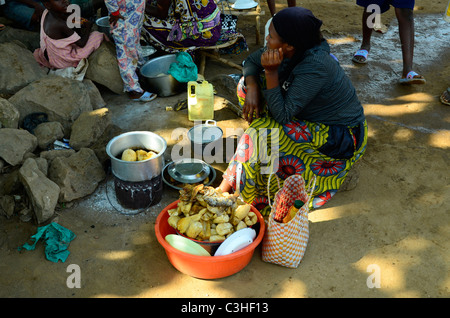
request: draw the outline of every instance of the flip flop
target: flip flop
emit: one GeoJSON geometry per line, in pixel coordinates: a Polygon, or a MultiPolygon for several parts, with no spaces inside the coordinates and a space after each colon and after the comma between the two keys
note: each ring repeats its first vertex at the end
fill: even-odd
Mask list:
{"type": "Polygon", "coordinates": [[[0,23],[0,31],[6,28],[6,26],[5,25],[0,23]]]}
{"type": "Polygon", "coordinates": [[[413,71],[410,71],[405,78],[401,78],[400,80],[400,84],[422,84],[426,83],[426,80],[422,76],[417,73],[413,71]],[[421,77],[416,77],[416,76],[420,76],[421,77]]]}
{"type": "Polygon", "coordinates": [[[379,33],[384,34],[388,31],[388,27],[386,25],[382,24],[378,25],[375,25],[373,29],[374,31],[379,33]]]}
{"type": "Polygon", "coordinates": [[[450,105],[450,86],[448,89],[441,94],[440,99],[441,103],[445,104],[446,105],[450,105]]]}
{"type": "Polygon", "coordinates": [[[353,62],[361,64],[365,64],[367,63],[368,55],[369,52],[367,50],[361,49],[354,54],[354,55],[352,59],[353,62]],[[362,57],[365,59],[361,60],[357,59],[356,57],[362,57]]]}
{"type": "Polygon", "coordinates": [[[133,101],[142,102],[149,102],[155,99],[157,96],[156,94],[148,92],[144,92],[144,93],[141,97],[136,99],[132,99],[133,101]]]}

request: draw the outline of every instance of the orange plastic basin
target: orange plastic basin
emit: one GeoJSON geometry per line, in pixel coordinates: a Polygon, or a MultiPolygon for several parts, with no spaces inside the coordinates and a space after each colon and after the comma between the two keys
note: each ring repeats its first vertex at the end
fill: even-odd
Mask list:
{"type": "Polygon", "coordinates": [[[257,230],[257,236],[251,244],[240,250],[231,254],[220,256],[199,256],[186,253],[179,250],[173,247],[165,241],[165,236],[169,234],[176,234],[175,229],[170,226],[167,221],[169,217],[168,210],[176,208],[179,201],[178,200],[165,207],[157,218],[155,226],[155,232],[158,242],[162,245],[171,264],[178,270],[183,273],[197,278],[208,279],[214,279],[226,277],[235,274],[244,268],[251,260],[255,249],[261,242],[263,238],[265,230],[265,222],[262,216],[257,209],[252,206],[251,210],[257,215],[259,224],[259,230],[257,230]]]}

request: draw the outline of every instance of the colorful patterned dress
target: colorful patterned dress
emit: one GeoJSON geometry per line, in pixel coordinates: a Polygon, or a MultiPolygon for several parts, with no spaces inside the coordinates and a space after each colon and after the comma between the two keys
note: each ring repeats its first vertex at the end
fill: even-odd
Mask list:
{"type": "Polygon", "coordinates": [[[168,12],[168,18],[164,20],[146,15],[146,19],[143,26],[142,34],[145,40],[154,47],[170,53],[175,53],[181,51],[192,51],[200,47],[209,46],[213,46],[221,36],[221,29],[220,10],[214,0],[173,0],[168,12]]]}
{"type": "MultiPolygon", "coordinates": [[[[317,176],[316,185],[310,203],[310,209],[321,207],[333,197],[339,189],[352,166],[365,152],[367,141],[367,121],[355,127],[335,126],[309,122],[305,120],[295,119],[285,125],[281,125],[268,115],[267,111],[263,111],[261,118],[255,119],[238,142],[237,149],[223,177],[231,184],[232,188],[236,190],[236,169],[242,164],[240,183],[241,194],[246,202],[250,203],[258,209],[264,215],[269,215],[268,195],[272,203],[276,193],[282,186],[285,179],[294,174],[301,174],[307,185],[313,176],[317,176]],[[333,142],[332,138],[341,143],[346,142],[353,143],[355,151],[347,158],[333,158],[323,154],[318,150],[327,143],[333,142]]],[[[238,94],[240,105],[244,105],[246,91],[243,82],[243,77],[238,86],[238,94]]]]}
{"type": "Polygon", "coordinates": [[[145,0],[105,0],[106,7],[110,13],[118,12],[126,19],[119,19],[116,25],[111,27],[111,32],[115,43],[119,69],[124,85],[124,91],[142,93],[144,92],[139,83],[139,79],[136,73],[137,67],[144,63],[142,56],[142,51],[140,43],[141,30],[144,19],[145,0]]]}

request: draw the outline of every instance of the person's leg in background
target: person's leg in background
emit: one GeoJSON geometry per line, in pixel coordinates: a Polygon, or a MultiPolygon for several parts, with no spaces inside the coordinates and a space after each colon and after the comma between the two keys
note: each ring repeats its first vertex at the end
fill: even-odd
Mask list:
{"type": "MultiPolygon", "coordinates": [[[[267,0],[267,4],[271,15],[273,17],[276,12],[275,4],[275,0],[267,0]]],[[[287,0],[288,7],[295,7],[296,5],[296,0],[287,0]]]]}
{"type": "Polygon", "coordinates": [[[418,79],[417,83],[424,81],[424,77],[414,72],[413,73],[413,61],[415,38],[414,20],[413,9],[407,8],[399,8],[395,7],[395,13],[398,21],[399,29],[399,35],[401,43],[403,63],[402,79],[406,78],[410,73],[411,79],[410,83],[414,83],[414,79],[418,79]]]}

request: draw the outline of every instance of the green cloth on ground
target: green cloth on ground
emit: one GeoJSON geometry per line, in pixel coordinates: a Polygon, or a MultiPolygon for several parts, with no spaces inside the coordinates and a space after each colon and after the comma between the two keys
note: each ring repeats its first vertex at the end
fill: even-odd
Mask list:
{"type": "Polygon", "coordinates": [[[46,244],[45,250],[46,258],[51,261],[56,263],[60,260],[64,263],[71,252],[68,251],[68,247],[70,243],[76,236],[73,232],[54,222],[42,227],[38,227],[37,233],[30,238],[35,242],[31,245],[27,243],[17,249],[21,250],[23,248],[27,250],[34,250],[39,239],[43,238],[46,244]]]}
{"type": "Polygon", "coordinates": [[[177,62],[172,63],[169,68],[168,73],[174,77],[177,81],[182,83],[186,83],[190,81],[196,81],[198,76],[198,69],[196,65],[193,61],[191,56],[185,52],[178,52],[176,55],[177,62]]]}

